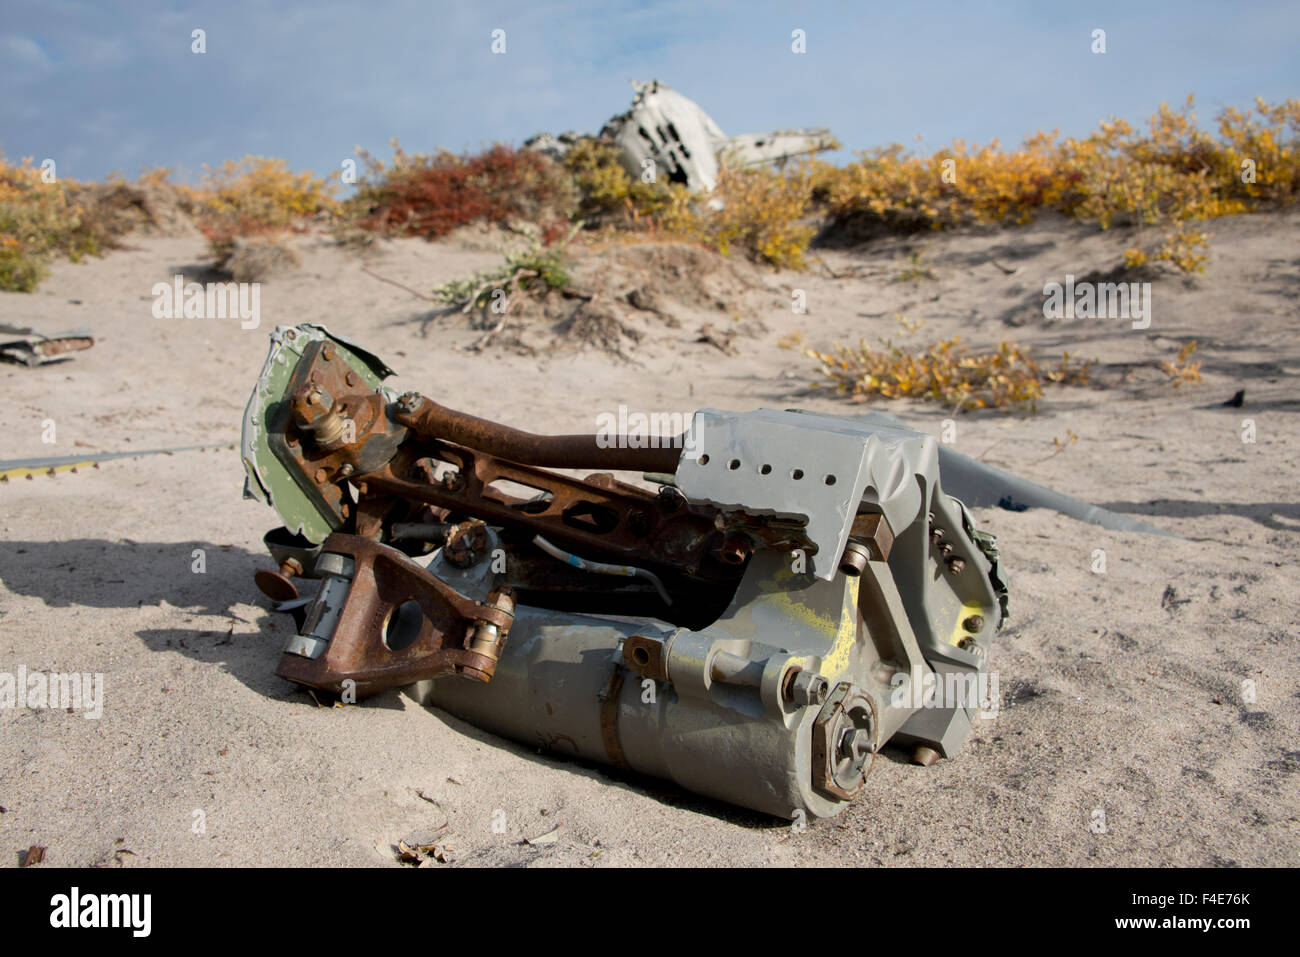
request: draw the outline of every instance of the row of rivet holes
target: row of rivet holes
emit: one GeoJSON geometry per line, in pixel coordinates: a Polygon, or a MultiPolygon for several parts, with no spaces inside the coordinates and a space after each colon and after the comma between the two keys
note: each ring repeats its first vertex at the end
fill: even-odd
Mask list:
{"type": "MultiPolygon", "coordinates": [[[[795,468],[791,471],[790,476],[792,480],[802,480],[805,474],[802,469],[795,468]]],[[[760,475],[768,475],[773,471],[770,464],[763,464],[758,471],[760,475]]],[[[828,474],[824,478],[824,483],[828,486],[836,485],[836,475],[828,474]]],[[[733,459],[728,462],[728,468],[734,471],[741,467],[740,459],[733,459]]],[[[708,454],[703,454],[696,461],[699,466],[706,466],[710,460],[708,454]]]]}

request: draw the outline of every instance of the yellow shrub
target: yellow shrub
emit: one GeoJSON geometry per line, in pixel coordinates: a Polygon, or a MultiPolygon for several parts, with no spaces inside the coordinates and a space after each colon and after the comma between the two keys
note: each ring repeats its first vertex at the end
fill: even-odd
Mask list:
{"type": "Polygon", "coordinates": [[[960,140],[928,157],[906,155],[899,144],[860,154],[860,160],[844,169],[838,176],[826,170],[818,171],[817,179],[833,217],[873,219],[892,232],[1006,221],[1027,222],[1038,208],[1058,202],[1063,186],[1054,176],[1055,155],[1050,136],[1040,135],[1027,141],[1021,152],[1004,153],[997,142],[974,148],[960,140]]]}
{"type": "Polygon", "coordinates": [[[982,223],[1025,222],[1045,207],[1106,228],[1122,225],[1159,229],[1125,253],[1129,265],[1164,259],[1189,272],[1204,267],[1207,236],[1183,224],[1295,201],[1300,190],[1300,100],[1290,99],[1275,107],[1258,99],[1253,115],[1230,109],[1218,113],[1218,137],[1197,127],[1190,97],[1179,110],[1163,104],[1141,133],[1119,118],[1104,123],[1088,138],[1057,141],[1055,134],[1036,134],[1016,152],[1002,152],[996,142],[976,148],[960,141],[927,157],[906,154],[900,144],[871,151],[842,170],[818,166],[811,187],[838,226],[866,233],[876,230],[894,232],[982,223]]]}
{"type": "Polygon", "coordinates": [[[1183,346],[1174,360],[1168,360],[1160,362],[1160,368],[1169,376],[1175,388],[1185,383],[1191,384],[1201,382],[1202,378],[1200,373],[1201,361],[1191,361],[1190,357],[1196,352],[1197,342],[1193,340],[1183,346]]]}
{"type": "Polygon", "coordinates": [[[684,190],[673,195],[674,202],[663,216],[664,226],[669,230],[704,243],[725,255],[737,249],[752,259],[780,267],[803,268],[804,254],[816,231],[812,226],[799,222],[809,210],[811,195],[807,170],[801,165],[787,171],[780,172],[764,168],[743,170],[721,169],[716,189],[706,198],[690,197],[684,190]]]}
{"type": "Polygon", "coordinates": [[[296,218],[332,210],[335,204],[333,184],[315,176],[309,171],[294,174],[283,159],[247,156],[243,160],[226,162],[216,169],[206,168],[202,186],[209,194],[204,201],[205,208],[219,215],[237,215],[274,225],[287,225],[296,218]]]}
{"type": "Polygon", "coordinates": [[[0,289],[11,291],[31,291],[47,273],[49,259],[55,254],[62,254],[77,262],[87,255],[99,255],[110,238],[104,234],[99,225],[71,195],[77,184],[71,180],[43,181],[41,171],[33,166],[30,156],[18,165],[9,164],[0,154],[0,289]]]}
{"type": "Polygon", "coordinates": [[[855,348],[836,344],[829,353],[804,348],[803,354],[819,361],[821,373],[832,381],[837,392],[862,403],[876,396],[887,398],[911,397],[941,401],[957,409],[1023,407],[1034,410],[1045,384],[1086,384],[1092,362],[1072,363],[1067,352],[1055,368],[1043,369],[1014,343],[1002,342],[996,351],[983,354],[967,353],[958,336],[932,344],[923,352],[914,354],[888,343],[883,351],[870,348],[863,339],[855,348]]]}
{"type": "Polygon", "coordinates": [[[629,175],[619,162],[617,150],[611,143],[586,136],[576,142],[564,156],[563,165],[573,176],[581,198],[576,216],[595,225],[615,218],[625,225],[634,225],[643,219],[666,213],[675,203],[672,184],[660,183],[646,183],[629,175]]]}
{"type": "Polygon", "coordinates": [[[1255,117],[1230,108],[1220,111],[1218,122],[1222,147],[1215,159],[1215,173],[1233,183],[1233,193],[1243,199],[1275,203],[1294,202],[1300,192],[1300,116],[1300,100],[1290,99],[1271,107],[1261,98],[1256,98],[1255,117]],[[1254,182],[1247,182],[1248,169],[1254,182]]]}
{"type": "Polygon", "coordinates": [[[335,210],[334,183],[315,176],[309,171],[294,174],[283,159],[247,156],[243,160],[226,162],[215,169],[206,167],[199,199],[199,227],[208,239],[212,251],[220,261],[230,252],[236,237],[284,231],[303,218],[335,210]]]}

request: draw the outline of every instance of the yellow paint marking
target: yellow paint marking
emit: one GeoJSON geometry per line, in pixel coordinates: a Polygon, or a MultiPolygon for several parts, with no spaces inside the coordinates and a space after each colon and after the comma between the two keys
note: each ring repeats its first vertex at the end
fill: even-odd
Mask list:
{"type": "Polygon", "coordinates": [[[790,616],[801,620],[815,630],[829,636],[836,634],[839,626],[836,621],[828,616],[820,614],[814,611],[801,601],[791,597],[794,593],[786,591],[773,593],[773,600],[778,605],[790,616]]]}
{"type": "Polygon", "coordinates": [[[823,658],[820,673],[832,683],[846,671],[849,665],[850,652],[857,639],[857,609],[859,586],[859,580],[851,577],[848,581],[844,605],[838,621],[817,612],[791,596],[798,593],[783,592],[773,595],[773,600],[792,617],[800,619],[814,629],[832,640],[831,647],[823,658]]]}
{"type": "Polygon", "coordinates": [[[948,643],[953,646],[958,646],[961,641],[970,634],[964,627],[963,623],[969,616],[976,615],[983,616],[984,611],[981,605],[975,604],[964,604],[958,617],[948,643]]]}
{"type": "Polygon", "coordinates": [[[844,605],[836,632],[833,646],[822,663],[821,674],[833,684],[848,668],[850,653],[857,639],[858,633],[857,613],[859,584],[859,578],[849,578],[844,605]]]}
{"type": "Polygon", "coordinates": [[[52,475],[58,472],[75,471],[80,468],[92,467],[96,464],[93,459],[80,462],[59,464],[54,466],[31,468],[21,467],[0,471],[0,481],[7,481],[13,478],[20,478],[38,475],[52,475]]]}

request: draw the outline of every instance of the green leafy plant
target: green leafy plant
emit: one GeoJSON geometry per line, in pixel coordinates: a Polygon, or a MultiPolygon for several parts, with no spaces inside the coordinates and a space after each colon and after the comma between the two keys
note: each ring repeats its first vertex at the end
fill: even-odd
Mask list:
{"type": "Polygon", "coordinates": [[[460,307],[464,313],[477,308],[484,308],[503,297],[507,297],[517,292],[534,293],[566,288],[572,282],[567,263],[567,246],[575,232],[576,227],[563,242],[545,248],[535,237],[524,250],[507,253],[502,266],[492,270],[480,271],[470,278],[450,281],[433,289],[433,298],[452,307],[460,307]]]}

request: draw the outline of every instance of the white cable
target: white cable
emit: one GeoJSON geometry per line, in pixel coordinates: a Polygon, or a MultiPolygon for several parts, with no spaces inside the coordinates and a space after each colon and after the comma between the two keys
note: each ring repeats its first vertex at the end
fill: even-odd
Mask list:
{"type": "Polygon", "coordinates": [[[564,551],[538,535],[532,542],[549,555],[569,565],[591,573],[643,578],[652,583],[665,603],[671,606],[672,600],[658,576],[648,570],[632,566],[608,564],[586,560],[564,551]]]}

